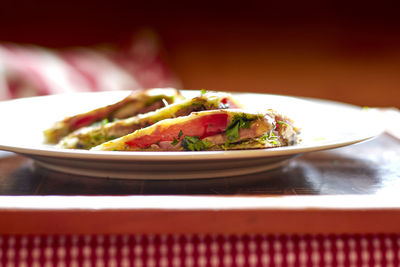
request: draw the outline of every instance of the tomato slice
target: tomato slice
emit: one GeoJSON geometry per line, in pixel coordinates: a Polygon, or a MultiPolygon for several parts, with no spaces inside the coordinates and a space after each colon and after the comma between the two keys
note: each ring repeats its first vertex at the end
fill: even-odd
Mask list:
{"type": "Polygon", "coordinates": [[[158,124],[152,134],[138,137],[133,139],[126,142],[126,145],[132,147],[145,148],[151,145],[161,141],[172,141],[179,136],[181,130],[183,134],[179,137],[182,138],[185,136],[196,136],[202,139],[206,137],[221,133],[226,129],[228,122],[228,113],[219,113],[217,114],[213,114],[202,116],[197,116],[192,119],[180,124],[174,124],[167,127],[159,127],[158,124]]]}
{"type": "Polygon", "coordinates": [[[73,130],[89,125],[93,123],[102,117],[99,116],[87,115],[84,116],[81,116],[77,117],[73,123],[72,123],[71,127],[73,130]]]}

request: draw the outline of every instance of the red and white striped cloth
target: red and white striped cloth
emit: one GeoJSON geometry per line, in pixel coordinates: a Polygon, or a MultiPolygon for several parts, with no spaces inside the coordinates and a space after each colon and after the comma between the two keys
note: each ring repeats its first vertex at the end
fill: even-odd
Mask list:
{"type": "Polygon", "coordinates": [[[161,53],[160,44],[152,33],[147,34],[140,34],[131,42],[123,47],[116,48],[111,46],[99,48],[85,48],[81,47],[57,50],[31,45],[23,45],[8,43],[0,44],[0,100],[29,96],[52,94],[70,92],[116,90],[132,90],[141,88],[162,87],[179,87],[177,80],[166,65],[161,53]]]}
{"type": "Polygon", "coordinates": [[[396,234],[356,235],[344,235],[78,235],[58,236],[47,235],[13,236],[15,235],[0,236],[0,265],[5,267],[20,266],[156,266],[301,266],[400,266],[400,235],[396,234]]]}

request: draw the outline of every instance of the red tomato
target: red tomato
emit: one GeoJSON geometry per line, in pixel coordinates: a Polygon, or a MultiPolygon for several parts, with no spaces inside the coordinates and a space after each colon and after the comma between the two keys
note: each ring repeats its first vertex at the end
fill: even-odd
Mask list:
{"type": "Polygon", "coordinates": [[[77,118],[76,117],[76,121],[74,121],[71,127],[73,129],[77,129],[91,124],[97,120],[98,118],[92,115],[84,115],[86,116],[81,116],[77,118]]]}
{"type": "Polygon", "coordinates": [[[209,115],[196,117],[181,124],[176,124],[163,128],[157,126],[151,135],[142,136],[131,140],[125,143],[129,146],[134,147],[144,148],[149,146],[160,141],[172,141],[179,136],[180,130],[183,133],[181,137],[182,138],[185,136],[196,136],[202,139],[206,137],[214,135],[225,131],[228,121],[228,114],[224,113],[219,113],[215,114],[211,114],[209,115]]]}

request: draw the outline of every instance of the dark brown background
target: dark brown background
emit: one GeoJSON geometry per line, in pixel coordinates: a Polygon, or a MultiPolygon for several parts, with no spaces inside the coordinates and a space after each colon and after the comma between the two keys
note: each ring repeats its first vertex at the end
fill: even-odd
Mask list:
{"type": "Polygon", "coordinates": [[[369,106],[400,106],[400,19],[398,5],[391,2],[379,1],[374,3],[353,1],[328,3],[293,1],[283,3],[225,2],[198,1],[191,4],[167,1],[47,1],[8,1],[0,8],[0,41],[31,43],[55,47],[96,44],[102,42],[119,42],[129,37],[135,30],[147,27],[157,32],[164,46],[170,65],[180,78],[185,88],[264,92],[325,98],[369,106]]]}

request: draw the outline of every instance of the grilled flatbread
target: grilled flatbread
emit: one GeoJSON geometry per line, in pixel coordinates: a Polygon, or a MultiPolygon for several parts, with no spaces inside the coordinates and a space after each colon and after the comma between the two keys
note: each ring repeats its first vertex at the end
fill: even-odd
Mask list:
{"type": "Polygon", "coordinates": [[[132,133],[114,140],[107,142],[92,148],[92,150],[103,151],[190,151],[244,149],[265,148],[292,145],[298,143],[298,130],[293,125],[291,120],[279,114],[272,110],[268,110],[265,114],[252,113],[244,110],[234,109],[221,109],[219,110],[214,110],[194,112],[187,116],[169,119],[165,119],[148,127],[137,130],[132,133]]]}
{"type": "Polygon", "coordinates": [[[59,142],[58,146],[64,148],[87,149],[100,144],[134,132],[136,130],[146,127],[163,120],[182,116],[186,116],[193,112],[198,111],[231,108],[240,108],[241,106],[232,98],[230,94],[224,93],[218,93],[208,92],[200,95],[200,96],[178,102],[152,112],[135,116],[129,118],[108,123],[91,126],[82,128],[72,133],[65,137],[59,142]]]}
{"type": "Polygon", "coordinates": [[[81,128],[103,120],[111,121],[115,119],[120,119],[130,117],[135,115],[149,112],[165,106],[165,103],[172,103],[183,98],[178,90],[170,88],[164,89],[151,89],[133,92],[128,96],[122,100],[114,104],[103,107],[84,113],[69,117],[57,122],[50,128],[44,131],[45,138],[45,142],[51,144],[55,144],[61,140],[61,138],[76,130],[81,128]]]}

